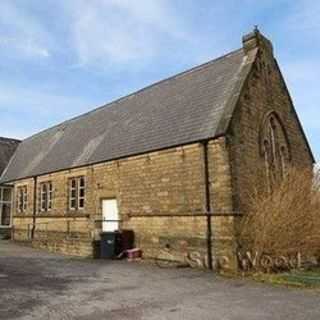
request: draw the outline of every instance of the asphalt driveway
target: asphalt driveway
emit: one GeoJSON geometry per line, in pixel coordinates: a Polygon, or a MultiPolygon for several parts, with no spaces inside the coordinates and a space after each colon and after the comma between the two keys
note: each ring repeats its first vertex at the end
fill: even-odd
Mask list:
{"type": "Polygon", "coordinates": [[[312,291],[281,288],[273,287],[248,281],[221,278],[209,272],[187,269],[163,269],[144,263],[130,263],[123,261],[84,260],[60,256],[6,242],[0,240],[0,319],[48,319],[52,320],[77,319],[81,320],[88,319],[98,320],[103,319],[155,319],[181,319],[185,320],[204,319],[217,320],[230,319],[244,320],[259,319],[288,319],[292,320],[311,319],[320,320],[320,294],[312,291]]]}

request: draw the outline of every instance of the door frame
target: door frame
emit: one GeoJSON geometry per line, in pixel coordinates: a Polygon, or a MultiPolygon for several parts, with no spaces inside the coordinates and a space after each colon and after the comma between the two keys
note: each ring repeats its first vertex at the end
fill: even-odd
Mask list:
{"type": "Polygon", "coordinates": [[[100,200],[100,206],[101,226],[101,230],[103,233],[103,224],[104,220],[103,213],[103,201],[110,200],[116,200],[117,205],[118,213],[119,220],[118,231],[121,231],[121,222],[122,222],[120,209],[118,197],[116,196],[108,196],[106,197],[101,197],[100,200]]]}

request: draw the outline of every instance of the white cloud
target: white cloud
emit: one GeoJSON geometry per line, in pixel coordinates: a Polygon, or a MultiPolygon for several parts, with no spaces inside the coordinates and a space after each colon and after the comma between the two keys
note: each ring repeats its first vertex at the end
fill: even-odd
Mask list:
{"type": "Polygon", "coordinates": [[[47,58],[56,54],[62,54],[72,58],[75,66],[93,66],[102,68],[116,64],[122,65],[140,61],[145,64],[150,59],[161,52],[168,43],[180,40],[186,41],[190,39],[186,26],[175,10],[173,2],[168,0],[141,0],[137,1],[127,0],[59,0],[51,4],[39,4],[35,1],[25,2],[17,2],[9,0],[2,0],[0,4],[0,44],[1,50],[9,50],[5,54],[9,53],[22,58],[38,57],[47,58]],[[48,12],[44,14],[37,13],[37,8],[52,10],[59,21],[59,26],[56,30],[52,29],[53,24],[48,23],[52,17],[48,12]],[[62,33],[56,34],[57,29],[62,33]]]}
{"type": "Polygon", "coordinates": [[[19,57],[41,57],[46,58],[50,56],[49,48],[53,46],[53,39],[40,22],[28,12],[21,7],[21,8],[16,5],[11,1],[2,0],[0,7],[0,45],[2,52],[7,49],[11,55],[14,54],[19,57]]]}
{"type": "Polygon", "coordinates": [[[139,2],[126,0],[84,1],[79,0],[64,2],[63,7],[66,14],[71,16],[71,39],[78,58],[79,65],[88,65],[111,66],[115,63],[124,64],[142,61],[145,63],[160,51],[163,42],[169,42],[178,39],[182,39],[187,40],[187,36],[173,9],[171,2],[164,0],[140,0],[139,2]]]}
{"type": "Polygon", "coordinates": [[[20,37],[5,37],[0,35],[0,48],[3,52],[7,49],[11,51],[14,50],[21,55],[28,58],[29,57],[39,57],[48,58],[50,55],[48,49],[44,48],[33,42],[32,38],[25,39],[21,41],[20,37]]]}
{"type": "Polygon", "coordinates": [[[32,88],[25,88],[18,86],[10,85],[0,82],[1,91],[0,92],[0,105],[1,123],[0,136],[5,136],[23,139],[39,131],[83,113],[96,106],[98,101],[90,100],[80,96],[71,96],[58,94],[53,91],[43,89],[39,87],[36,91],[32,88]]]}
{"type": "Polygon", "coordinates": [[[9,112],[13,114],[21,112],[24,114],[35,115],[38,117],[45,117],[49,116],[53,118],[58,116],[59,118],[64,119],[72,114],[76,109],[78,114],[86,110],[91,103],[87,100],[81,97],[74,96],[58,95],[53,92],[42,90],[39,87],[38,90],[34,90],[26,88],[22,88],[17,86],[11,86],[0,82],[1,91],[0,92],[0,112],[2,113],[9,112]]]}

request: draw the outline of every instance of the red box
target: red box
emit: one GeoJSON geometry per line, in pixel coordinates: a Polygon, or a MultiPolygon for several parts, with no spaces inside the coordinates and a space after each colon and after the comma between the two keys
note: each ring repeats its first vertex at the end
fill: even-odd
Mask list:
{"type": "Polygon", "coordinates": [[[136,248],[132,249],[126,250],[128,260],[132,260],[137,259],[142,257],[142,250],[138,248],[136,248]]]}

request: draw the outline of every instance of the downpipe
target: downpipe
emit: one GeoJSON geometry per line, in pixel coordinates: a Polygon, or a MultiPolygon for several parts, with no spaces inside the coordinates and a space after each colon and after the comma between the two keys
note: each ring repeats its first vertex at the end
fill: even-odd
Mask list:
{"type": "Polygon", "coordinates": [[[34,182],[33,199],[33,222],[31,232],[31,240],[35,239],[34,238],[36,226],[36,222],[37,206],[37,177],[34,177],[34,182]]]}
{"type": "Polygon", "coordinates": [[[205,206],[206,214],[207,228],[206,232],[207,238],[207,254],[208,268],[213,271],[212,254],[212,227],[211,202],[210,191],[209,170],[208,148],[208,141],[204,141],[202,144],[203,145],[203,149],[204,171],[204,175],[205,197],[205,206]]]}

